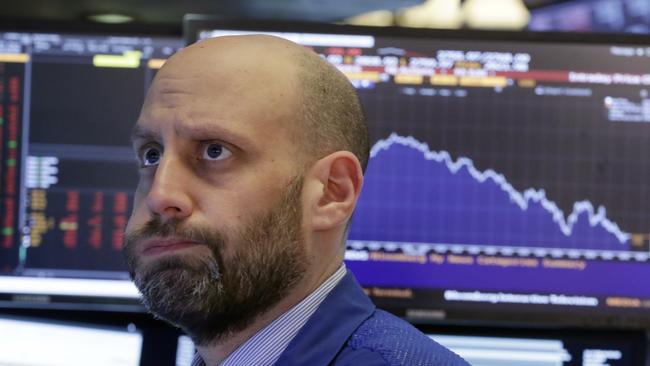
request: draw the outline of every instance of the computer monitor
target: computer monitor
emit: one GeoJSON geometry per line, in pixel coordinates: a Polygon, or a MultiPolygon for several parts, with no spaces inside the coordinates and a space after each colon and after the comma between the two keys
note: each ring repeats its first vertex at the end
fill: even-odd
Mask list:
{"type": "Polygon", "coordinates": [[[0,316],[0,364],[5,365],[46,366],[79,366],[91,364],[101,366],[140,366],[143,338],[141,333],[133,326],[124,329],[112,327],[100,327],[87,324],[71,322],[59,322],[42,319],[0,316]]]}
{"type": "Polygon", "coordinates": [[[507,335],[465,334],[426,334],[432,339],[453,351],[462,357],[472,365],[491,366],[581,366],[630,366],[645,364],[645,347],[643,335],[630,333],[612,335],[608,335],[570,331],[544,331],[536,335],[517,335],[512,331],[507,335]]]}
{"type": "Polygon", "coordinates": [[[181,38],[116,33],[111,34],[0,31],[0,189],[2,230],[0,234],[0,306],[47,306],[141,310],[137,291],[129,279],[120,254],[123,232],[132,204],[132,195],[138,179],[135,158],[131,150],[129,137],[152,78],[167,58],[182,46],[181,38]]]}
{"type": "Polygon", "coordinates": [[[370,162],[365,175],[365,182],[348,236],[346,264],[377,304],[416,322],[451,320],[613,324],[642,328],[650,321],[650,288],[644,279],[650,276],[650,144],[650,37],[590,37],[586,35],[418,30],[410,29],[216,21],[192,16],[186,20],[185,37],[188,42],[226,35],[246,33],[267,33],[287,38],[314,50],[342,71],[357,89],[368,119],[371,139],[370,162]]]}

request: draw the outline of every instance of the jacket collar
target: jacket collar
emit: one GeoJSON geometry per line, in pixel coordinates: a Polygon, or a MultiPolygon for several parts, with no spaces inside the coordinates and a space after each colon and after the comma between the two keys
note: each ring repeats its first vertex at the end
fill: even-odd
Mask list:
{"type": "Polygon", "coordinates": [[[314,365],[325,365],[331,362],[343,347],[352,333],[365,320],[373,314],[375,306],[365,294],[350,271],[350,270],[331,292],[296,336],[287,347],[276,363],[283,366],[314,365]]]}

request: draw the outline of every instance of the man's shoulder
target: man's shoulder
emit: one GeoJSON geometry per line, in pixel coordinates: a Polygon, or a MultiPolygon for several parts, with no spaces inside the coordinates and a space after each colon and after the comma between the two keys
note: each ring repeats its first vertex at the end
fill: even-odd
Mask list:
{"type": "Polygon", "coordinates": [[[378,365],[419,365],[464,366],[469,365],[457,355],[439,344],[435,342],[410,324],[382,310],[377,310],[357,328],[348,340],[346,345],[333,362],[334,365],[378,365]]]}

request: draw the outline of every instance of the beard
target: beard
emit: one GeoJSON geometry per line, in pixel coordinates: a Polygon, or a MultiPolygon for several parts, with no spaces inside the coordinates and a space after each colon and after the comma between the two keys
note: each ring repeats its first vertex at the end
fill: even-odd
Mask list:
{"type": "Polygon", "coordinates": [[[279,203],[269,211],[251,218],[241,228],[221,231],[205,227],[188,226],[177,220],[162,222],[158,214],[142,227],[125,235],[123,254],[132,279],[142,295],[143,304],[155,316],[185,331],[198,346],[218,341],[246,328],[258,317],[280,301],[302,279],[307,268],[307,260],[302,233],[301,195],[303,180],[300,176],[291,180],[287,187],[283,189],[279,203]],[[211,252],[211,256],[184,255],[180,254],[165,256],[145,265],[139,260],[138,243],[152,237],[172,237],[185,239],[205,245],[211,252]],[[223,256],[225,246],[233,253],[227,258],[223,256]]]}

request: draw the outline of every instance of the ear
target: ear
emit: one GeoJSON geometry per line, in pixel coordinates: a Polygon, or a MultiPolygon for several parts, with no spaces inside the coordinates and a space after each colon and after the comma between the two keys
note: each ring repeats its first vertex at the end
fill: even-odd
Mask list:
{"type": "Polygon", "coordinates": [[[337,151],[317,161],[312,167],[309,175],[315,185],[311,186],[316,188],[312,191],[310,208],[311,212],[312,227],[314,231],[326,230],[346,224],[353,212],[363,183],[363,176],[361,167],[357,158],[353,153],[346,151],[337,151]]]}

